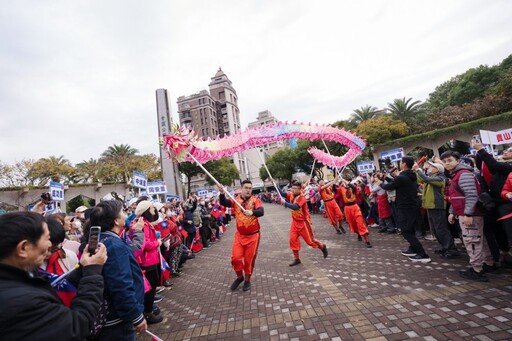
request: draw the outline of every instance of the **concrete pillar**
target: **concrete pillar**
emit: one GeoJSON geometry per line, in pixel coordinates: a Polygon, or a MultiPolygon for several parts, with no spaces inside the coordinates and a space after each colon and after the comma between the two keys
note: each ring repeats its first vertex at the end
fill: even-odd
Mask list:
{"type": "Polygon", "coordinates": [[[95,189],[94,197],[96,205],[97,204],[100,202],[100,201],[102,197],[101,189],[102,187],[102,183],[97,183],[95,189]]]}
{"type": "Polygon", "coordinates": [[[373,152],[374,163],[375,167],[376,170],[380,170],[379,155],[379,153],[377,152],[373,152]]]}

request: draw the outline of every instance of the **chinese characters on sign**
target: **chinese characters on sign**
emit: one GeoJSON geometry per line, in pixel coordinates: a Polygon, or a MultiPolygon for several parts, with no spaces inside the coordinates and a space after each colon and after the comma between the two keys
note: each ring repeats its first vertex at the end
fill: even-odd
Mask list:
{"type": "Polygon", "coordinates": [[[200,197],[205,197],[208,193],[209,192],[205,189],[201,190],[199,190],[197,191],[197,195],[200,197]]]}
{"type": "Polygon", "coordinates": [[[390,151],[381,152],[380,157],[382,159],[384,159],[389,158],[391,161],[392,162],[400,161],[404,155],[404,151],[403,148],[396,148],[398,149],[388,150],[390,151]]]}
{"type": "Polygon", "coordinates": [[[512,129],[510,128],[508,129],[507,129],[495,132],[491,131],[484,130],[480,130],[481,142],[484,144],[500,145],[503,144],[512,143],[512,129]]]}
{"type": "Polygon", "coordinates": [[[136,171],[134,171],[133,176],[132,182],[133,186],[138,188],[145,189],[146,189],[147,185],[147,178],[146,174],[136,171]]]}
{"type": "Polygon", "coordinates": [[[156,182],[148,182],[147,185],[146,191],[149,195],[158,194],[165,194],[168,192],[167,191],[165,183],[166,182],[160,181],[156,182]]]}
{"type": "Polygon", "coordinates": [[[50,193],[54,201],[60,201],[60,202],[64,201],[64,188],[63,184],[56,182],[50,181],[49,190],[50,193]]]}
{"type": "Polygon", "coordinates": [[[160,126],[161,134],[162,136],[167,134],[168,133],[167,130],[168,125],[167,120],[164,114],[159,117],[161,118],[160,122],[160,126]]]}
{"type": "Polygon", "coordinates": [[[360,162],[357,162],[357,166],[358,172],[362,175],[364,174],[373,172],[375,169],[375,167],[373,161],[364,161],[360,162]]]}
{"type": "Polygon", "coordinates": [[[167,190],[165,182],[163,181],[148,182],[146,174],[142,173],[143,172],[134,171],[133,176],[132,185],[143,190],[140,194],[141,196],[144,191],[144,195],[166,194],[167,190]]]}
{"type": "Polygon", "coordinates": [[[166,203],[167,202],[170,202],[172,199],[176,199],[178,202],[180,199],[180,197],[176,195],[171,195],[167,194],[165,198],[166,203]]]}

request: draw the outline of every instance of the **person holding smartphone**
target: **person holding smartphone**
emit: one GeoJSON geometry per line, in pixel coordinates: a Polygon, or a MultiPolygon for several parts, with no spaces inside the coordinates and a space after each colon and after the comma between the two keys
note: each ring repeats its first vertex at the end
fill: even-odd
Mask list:
{"type": "MultiPolygon", "coordinates": [[[[105,287],[105,296],[109,304],[109,308],[105,324],[97,336],[96,340],[105,340],[109,341],[120,340],[135,340],[135,332],[143,332],[148,328],[144,315],[144,283],[141,269],[130,247],[118,234],[124,227],[126,216],[122,203],[118,200],[108,200],[100,203],[94,207],[90,215],[90,225],[101,227],[101,233],[99,239],[105,246],[109,257],[102,270],[105,287]]],[[[84,255],[90,253],[85,250],[84,255]]]]}
{"type": "Polygon", "coordinates": [[[504,149],[501,157],[501,161],[496,160],[493,155],[488,153],[479,141],[472,140],[471,147],[475,149],[476,153],[476,162],[482,171],[483,178],[485,179],[485,183],[489,186],[489,193],[496,207],[487,214],[494,215],[491,229],[490,230],[494,232],[494,236],[487,234],[487,238],[495,240],[502,255],[496,255],[494,260],[503,262],[508,264],[512,264],[512,259],[509,254],[510,247],[512,246],[512,219],[506,219],[496,222],[496,219],[512,213],[512,202],[504,198],[501,194],[509,174],[512,173],[512,145],[504,149]]]}
{"type": "Polygon", "coordinates": [[[101,275],[102,267],[107,259],[106,247],[100,244],[94,255],[87,253],[81,257],[79,270],[81,274],[76,297],[72,300],[68,309],[57,295],[45,276],[40,276],[37,270],[43,263],[48,255],[48,251],[51,246],[50,233],[46,219],[40,214],[33,212],[14,212],[0,215],[0,299],[2,303],[0,307],[0,320],[1,340],[82,340],[90,335],[90,326],[97,317],[103,297],[104,283],[101,275]]]}

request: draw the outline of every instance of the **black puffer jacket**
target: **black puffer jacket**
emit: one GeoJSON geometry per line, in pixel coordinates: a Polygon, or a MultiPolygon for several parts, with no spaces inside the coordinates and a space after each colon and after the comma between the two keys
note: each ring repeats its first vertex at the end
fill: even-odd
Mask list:
{"type": "Polygon", "coordinates": [[[395,178],[390,183],[386,184],[382,183],[380,187],[385,190],[396,190],[396,204],[397,208],[408,208],[419,207],[417,177],[415,172],[411,170],[404,170],[395,178]]]}
{"type": "Polygon", "coordinates": [[[97,265],[88,266],[83,268],[83,274],[78,287],[77,295],[73,300],[70,308],[65,306],[50,285],[48,281],[41,277],[35,277],[21,269],[2,264],[0,264],[0,319],[0,340],[29,340],[33,341],[40,340],[44,341],[51,340],[83,340],[89,335],[91,324],[95,319],[103,298],[103,279],[101,275],[102,267],[97,265]]]}

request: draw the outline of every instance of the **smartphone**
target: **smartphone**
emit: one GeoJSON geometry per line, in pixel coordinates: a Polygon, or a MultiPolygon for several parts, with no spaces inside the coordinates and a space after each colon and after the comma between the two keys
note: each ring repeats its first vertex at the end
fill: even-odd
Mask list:
{"type": "Polygon", "coordinates": [[[88,245],[88,251],[90,255],[91,255],[95,254],[95,252],[98,246],[99,240],[99,236],[101,231],[101,227],[99,226],[92,226],[90,229],[88,245]]]}
{"type": "Polygon", "coordinates": [[[480,135],[473,135],[473,140],[478,143],[481,143],[481,140],[480,135]]]}

